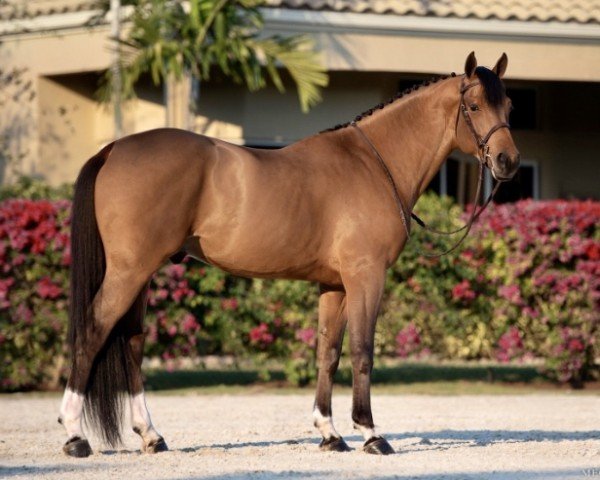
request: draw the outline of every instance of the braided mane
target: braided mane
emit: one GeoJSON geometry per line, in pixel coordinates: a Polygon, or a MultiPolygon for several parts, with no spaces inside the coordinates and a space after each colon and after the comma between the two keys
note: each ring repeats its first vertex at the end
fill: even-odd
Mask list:
{"type": "Polygon", "coordinates": [[[324,133],[334,131],[345,128],[351,125],[352,122],[358,122],[364,118],[372,115],[375,111],[380,110],[406,95],[416,91],[421,88],[448,78],[454,77],[457,75],[453,72],[449,75],[445,75],[437,77],[433,77],[430,79],[397,93],[388,100],[379,104],[356,116],[353,121],[342,123],[324,130],[318,133],[324,133]]]}

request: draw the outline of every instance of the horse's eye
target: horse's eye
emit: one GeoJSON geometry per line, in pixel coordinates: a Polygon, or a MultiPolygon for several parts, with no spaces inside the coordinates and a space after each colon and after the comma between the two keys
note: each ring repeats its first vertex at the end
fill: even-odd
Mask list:
{"type": "Polygon", "coordinates": [[[473,103],[473,104],[470,105],[470,110],[474,112],[474,111],[478,111],[479,110],[479,106],[478,105],[473,103]]]}

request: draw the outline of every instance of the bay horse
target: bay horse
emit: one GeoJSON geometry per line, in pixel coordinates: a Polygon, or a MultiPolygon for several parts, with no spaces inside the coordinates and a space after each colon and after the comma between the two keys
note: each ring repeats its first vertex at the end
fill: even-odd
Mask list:
{"type": "Polygon", "coordinates": [[[478,66],[473,52],[466,59],[464,74],[443,77],[359,115],[354,121],[301,140],[279,150],[252,149],[177,129],[160,129],[128,136],[108,145],[84,165],[76,181],[72,217],[72,258],[69,344],[72,352],[72,367],[58,417],[69,437],[62,450],[68,455],[82,458],[93,453],[81,427],[84,416],[110,446],[121,440],[121,417],[124,398],[129,397],[133,429],[142,438],[142,451],[152,453],[167,450],[166,442],[153,425],[145,401],[141,371],[144,340],[143,319],[150,276],[167,261],[189,255],[238,276],[295,279],[319,283],[317,377],[314,422],[322,436],[321,450],[344,451],[350,449],[333,426],[331,404],[333,377],[338,365],[344,331],[348,325],[353,378],[352,421],[365,438],[364,451],[375,454],[393,454],[393,448],[375,429],[369,400],[375,326],[384,287],[385,271],[396,261],[410,234],[409,212],[447,156],[456,148],[480,158],[499,182],[513,177],[520,160],[507,124],[510,106],[501,78],[508,64],[504,53],[492,70],[478,66]]]}

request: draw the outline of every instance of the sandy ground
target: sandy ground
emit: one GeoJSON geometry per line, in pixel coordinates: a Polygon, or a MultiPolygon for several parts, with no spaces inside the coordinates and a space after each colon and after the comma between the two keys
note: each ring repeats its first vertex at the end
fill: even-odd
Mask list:
{"type": "Polygon", "coordinates": [[[336,425],[354,451],[347,453],[322,453],[317,448],[319,438],[311,423],[312,396],[306,395],[202,395],[176,396],[153,394],[147,398],[155,425],[164,436],[171,450],[157,455],[140,454],[138,437],[127,427],[124,447],[114,451],[102,446],[94,436],[90,437],[95,454],[85,459],[66,458],[61,451],[64,435],[62,427],[56,423],[60,397],[37,397],[25,395],[0,396],[0,478],[19,479],[43,478],[48,479],[192,479],[369,478],[433,480],[438,479],[569,479],[600,478],[600,397],[588,395],[462,396],[432,396],[376,395],[373,400],[376,423],[398,453],[388,457],[370,456],[361,451],[362,440],[352,428],[350,417],[350,397],[345,393],[334,398],[336,425]]]}

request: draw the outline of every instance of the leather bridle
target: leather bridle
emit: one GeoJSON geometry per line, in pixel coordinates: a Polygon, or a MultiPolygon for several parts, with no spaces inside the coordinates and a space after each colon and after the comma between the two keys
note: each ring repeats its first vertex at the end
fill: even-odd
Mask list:
{"type": "MultiPolygon", "coordinates": [[[[497,131],[502,128],[510,129],[510,125],[504,121],[492,126],[484,137],[480,136],[474,126],[465,101],[465,95],[468,90],[480,84],[479,82],[475,82],[465,85],[465,78],[463,77],[460,90],[461,100],[459,110],[461,112],[465,122],[474,138],[476,144],[478,148],[478,156],[479,160],[490,168],[491,168],[491,157],[488,152],[490,148],[488,142],[492,135],[497,131]]],[[[458,125],[458,112],[455,127],[455,131],[457,131],[458,125]]]]}
{"type": "MultiPolygon", "coordinates": [[[[417,224],[426,230],[439,235],[450,235],[465,231],[458,241],[450,248],[440,253],[433,254],[417,250],[420,254],[429,257],[439,257],[452,252],[464,241],[470,231],[473,224],[488,206],[496,193],[502,181],[498,181],[479,211],[476,206],[480,199],[484,176],[484,165],[491,169],[491,157],[489,153],[490,148],[488,143],[492,135],[501,128],[510,129],[510,125],[504,121],[495,125],[482,137],[477,133],[465,102],[465,94],[469,89],[479,85],[479,81],[465,85],[465,77],[462,78],[460,92],[460,102],[455,124],[455,130],[457,135],[459,117],[461,113],[464,120],[476,143],[479,163],[479,174],[478,183],[471,214],[466,224],[459,228],[451,231],[442,231],[430,227],[413,212],[409,215],[417,224]]],[[[400,197],[396,184],[389,168],[381,155],[375,146],[356,122],[352,121],[350,125],[358,131],[365,141],[369,145],[383,170],[393,190],[396,204],[399,211],[400,217],[407,234],[407,240],[410,239],[411,230],[409,217],[400,197]]]]}

